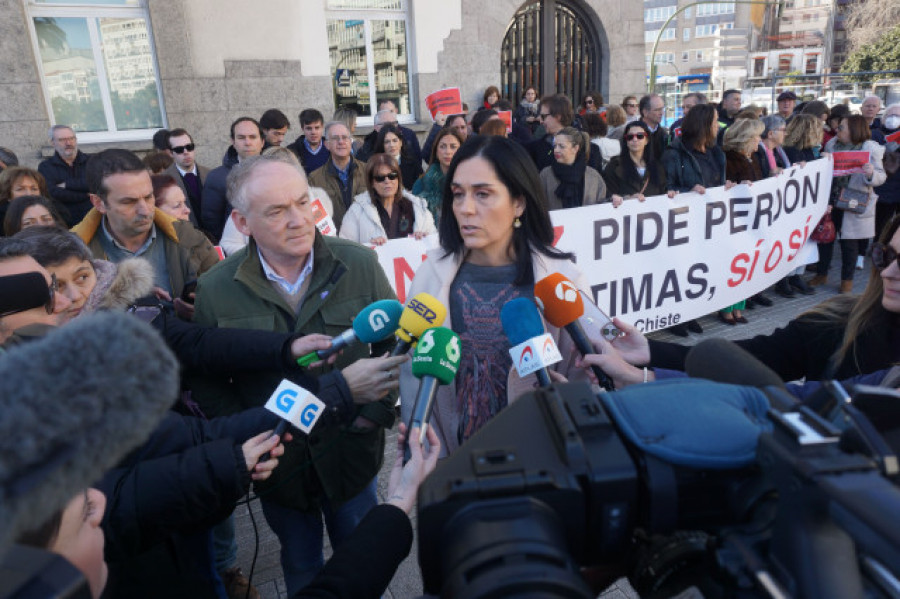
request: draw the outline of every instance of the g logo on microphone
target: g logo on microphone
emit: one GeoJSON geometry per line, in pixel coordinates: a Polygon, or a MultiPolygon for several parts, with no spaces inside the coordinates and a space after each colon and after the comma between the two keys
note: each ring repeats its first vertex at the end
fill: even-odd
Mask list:
{"type": "Polygon", "coordinates": [[[386,312],[380,309],[375,309],[370,315],[368,321],[373,331],[379,331],[384,328],[389,320],[389,317],[386,312]]]}
{"type": "Polygon", "coordinates": [[[555,294],[558,299],[571,303],[576,303],[578,296],[578,291],[572,283],[568,281],[562,281],[555,287],[555,294]]]}
{"type": "Polygon", "coordinates": [[[300,420],[302,424],[308,427],[312,425],[315,421],[319,411],[319,407],[316,403],[311,403],[303,407],[300,417],[300,420]]]}
{"type": "Polygon", "coordinates": [[[276,398],[275,405],[276,403],[277,408],[287,414],[293,407],[298,396],[298,392],[293,389],[284,389],[276,398]]]}

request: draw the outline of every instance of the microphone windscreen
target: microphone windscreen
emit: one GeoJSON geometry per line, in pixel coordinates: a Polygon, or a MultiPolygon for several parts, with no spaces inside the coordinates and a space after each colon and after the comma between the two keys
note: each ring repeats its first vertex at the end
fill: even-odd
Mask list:
{"type": "Polygon", "coordinates": [[[461,355],[461,344],[458,335],[449,329],[442,327],[435,327],[425,331],[420,337],[412,359],[412,372],[415,377],[431,376],[438,380],[444,385],[450,384],[454,379],[459,366],[461,355]]]}
{"type": "Polygon", "coordinates": [[[577,320],[584,312],[583,300],[577,287],[566,277],[558,273],[554,273],[537,282],[534,290],[535,296],[543,310],[544,315],[548,322],[554,326],[561,328],[577,320]]]}
{"type": "Polygon", "coordinates": [[[525,341],[544,334],[545,328],[538,309],[533,300],[525,297],[519,297],[507,302],[501,309],[500,317],[503,329],[509,340],[511,346],[516,346],[525,341]]]}
{"type": "Polygon", "coordinates": [[[708,379],[717,382],[758,387],[775,386],[784,390],[784,382],[776,373],[747,351],[728,340],[715,338],[703,341],[690,350],[685,359],[686,373],[691,377],[708,379]]]}
{"type": "Polygon", "coordinates": [[[438,327],[443,323],[446,316],[446,307],[438,300],[429,294],[424,292],[418,294],[409,300],[401,315],[399,323],[398,336],[405,341],[410,341],[421,336],[427,328],[438,327]]]}
{"type": "Polygon", "coordinates": [[[50,300],[50,291],[44,275],[38,272],[29,272],[0,277],[0,314],[8,314],[44,306],[50,300]]]}
{"type": "Polygon", "coordinates": [[[78,492],[96,482],[131,450],[144,442],[179,395],[179,363],[156,331],[139,319],[123,313],[100,313],[84,316],[38,340],[16,346],[0,356],[0,550],[19,534],[41,525],[78,492]]]}
{"type": "Polygon", "coordinates": [[[353,321],[353,329],[358,339],[364,343],[376,343],[392,336],[398,327],[404,307],[399,301],[386,299],[374,302],[361,311],[353,321]]]}

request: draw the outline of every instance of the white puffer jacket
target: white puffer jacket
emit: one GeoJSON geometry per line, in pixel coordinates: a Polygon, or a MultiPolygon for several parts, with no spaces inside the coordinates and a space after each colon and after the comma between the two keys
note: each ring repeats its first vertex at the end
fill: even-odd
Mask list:
{"type": "MultiPolygon", "coordinates": [[[[373,238],[382,237],[387,237],[376,208],[367,191],[356,196],[353,203],[344,216],[339,236],[363,244],[369,244],[373,238]]],[[[403,197],[407,199],[412,203],[414,210],[414,219],[413,232],[429,235],[437,232],[432,215],[428,209],[426,201],[403,189],[403,197]]]]}

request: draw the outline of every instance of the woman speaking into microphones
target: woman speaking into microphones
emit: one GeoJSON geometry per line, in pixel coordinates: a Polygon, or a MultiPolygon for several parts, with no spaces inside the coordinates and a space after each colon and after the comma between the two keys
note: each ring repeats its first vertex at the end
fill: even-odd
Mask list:
{"type": "MultiPolygon", "coordinates": [[[[554,235],[537,169],[525,151],[518,144],[503,137],[474,137],[468,140],[457,152],[447,171],[439,228],[440,248],[431,251],[417,271],[408,295],[426,292],[436,297],[449,311],[442,325],[459,335],[462,349],[458,371],[453,381],[437,390],[430,422],[441,441],[443,456],[454,451],[509,403],[536,383],[534,375],[521,379],[513,366],[500,315],[502,306],[518,297],[533,298],[535,283],[552,273],[560,272],[580,288],[587,289],[583,275],[572,261],[572,256],[553,248],[554,235]]],[[[402,367],[400,382],[402,421],[409,422],[419,386],[408,363],[402,367]]],[[[564,374],[574,367],[576,354],[566,333],[559,340],[559,329],[548,327],[564,359],[553,367],[564,374]]]]}

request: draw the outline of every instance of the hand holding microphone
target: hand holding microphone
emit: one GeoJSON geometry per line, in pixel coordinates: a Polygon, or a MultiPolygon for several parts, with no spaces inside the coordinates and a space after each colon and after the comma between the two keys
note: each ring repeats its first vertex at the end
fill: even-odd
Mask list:
{"type": "MultiPolygon", "coordinates": [[[[584,312],[583,300],[578,289],[568,278],[558,273],[554,273],[535,283],[535,296],[543,310],[545,318],[554,326],[565,329],[582,355],[587,355],[595,352],[591,343],[578,320],[584,312]]],[[[591,369],[597,379],[600,386],[607,390],[614,390],[613,380],[596,365],[592,365],[591,369]]]]}
{"type": "Polygon", "coordinates": [[[399,319],[399,326],[396,331],[398,341],[391,355],[396,356],[406,354],[415,343],[419,336],[423,334],[426,329],[440,326],[446,318],[446,307],[438,300],[429,294],[423,292],[416,295],[409,300],[399,319]]]}
{"type": "MultiPolygon", "coordinates": [[[[410,420],[406,429],[410,431],[417,427],[420,431],[418,443],[424,442],[433,407],[434,400],[439,386],[450,384],[455,377],[460,363],[461,353],[461,343],[458,335],[449,329],[442,327],[435,327],[423,332],[412,360],[412,374],[421,381],[410,420]]],[[[405,460],[409,459],[409,450],[407,446],[405,460]]]]}
{"type": "Polygon", "coordinates": [[[546,332],[537,307],[531,298],[520,297],[509,301],[502,307],[500,316],[503,328],[512,346],[510,353],[519,376],[523,378],[532,373],[537,375],[539,386],[548,387],[553,383],[546,367],[563,360],[551,336],[546,332]]]}
{"type": "MultiPolygon", "coordinates": [[[[324,411],[326,405],[310,392],[304,388],[284,378],[265,404],[266,409],[278,416],[281,420],[276,427],[272,436],[280,438],[284,435],[289,426],[294,426],[308,435],[324,411]]],[[[266,462],[271,458],[270,453],[266,452],[259,458],[259,462],[266,462]]]]}
{"type": "Polygon", "coordinates": [[[358,314],[354,320],[352,328],[331,339],[331,343],[328,348],[310,352],[297,359],[297,363],[302,367],[307,367],[336,353],[347,347],[359,342],[366,343],[375,343],[386,339],[392,335],[399,325],[404,308],[397,300],[380,300],[369,305],[358,314]]]}

